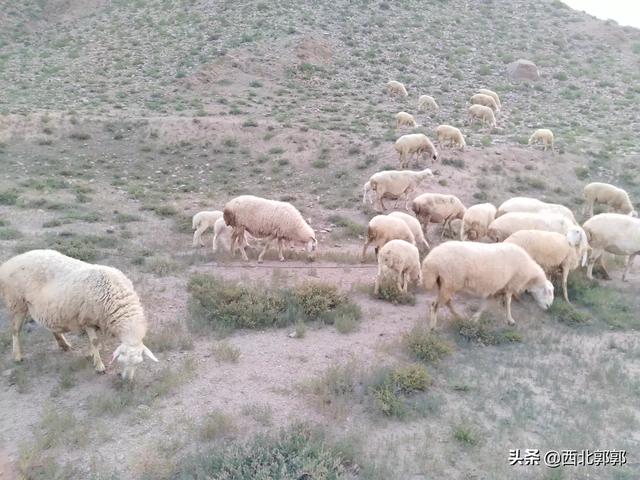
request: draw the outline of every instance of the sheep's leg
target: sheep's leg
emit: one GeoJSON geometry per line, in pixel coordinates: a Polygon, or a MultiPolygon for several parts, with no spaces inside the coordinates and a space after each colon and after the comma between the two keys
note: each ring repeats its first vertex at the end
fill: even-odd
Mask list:
{"type": "Polygon", "coordinates": [[[479,308],[474,314],[471,318],[475,322],[479,321],[480,318],[482,314],[486,309],[488,304],[488,300],[485,296],[484,298],[483,296],[481,304],[479,308]]]}
{"type": "Polygon", "coordinates": [[[12,336],[13,358],[14,362],[22,362],[22,356],[21,349],[19,341],[19,335],[22,327],[26,318],[26,312],[24,313],[19,313],[14,315],[12,326],[12,336]]]}
{"type": "Polygon", "coordinates": [[[626,266],[622,276],[622,281],[626,281],[626,277],[630,269],[636,255],[636,253],[633,254],[628,257],[628,258],[626,266]]]}
{"type": "Polygon", "coordinates": [[[267,237],[263,250],[261,252],[258,257],[258,263],[262,263],[264,254],[265,254],[270,245],[274,238],[270,236],[271,237],[267,237]]]}
{"type": "Polygon", "coordinates": [[[452,301],[453,299],[451,298],[450,297],[446,303],[446,305],[451,313],[455,318],[461,318],[462,316],[457,311],[454,307],[452,301]]]}
{"type": "Polygon", "coordinates": [[[449,229],[450,231],[450,222],[451,218],[449,217],[448,217],[444,220],[443,227],[441,233],[441,241],[444,237],[445,232],[449,229]]]}
{"type": "Polygon", "coordinates": [[[284,239],[280,238],[279,240],[278,238],[278,247],[279,259],[282,263],[285,260],[283,252],[284,250],[284,239]]]}
{"type": "Polygon", "coordinates": [[[365,242],[362,253],[362,257],[361,261],[364,262],[365,262],[366,252],[368,247],[371,242],[368,239],[367,242],[365,242]]]}
{"type": "Polygon", "coordinates": [[[600,258],[603,252],[603,250],[599,249],[593,249],[590,256],[588,263],[587,271],[587,275],[588,279],[593,280],[593,276],[592,274],[594,265],[600,258]]]}
{"type": "Polygon", "coordinates": [[[432,302],[430,309],[430,311],[429,320],[430,330],[435,330],[435,329],[437,325],[437,315],[439,307],[439,299],[437,299],[432,302]]]}
{"type": "Polygon", "coordinates": [[[207,228],[206,226],[202,227],[203,226],[199,226],[194,233],[193,240],[193,247],[200,246],[204,246],[201,236],[207,228]]]}
{"type": "Polygon", "coordinates": [[[374,295],[378,295],[379,292],[380,282],[383,277],[383,268],[381,263],[378,264],[378,269],[376,278],[374,286],[374,295]]]}
{"type": "Polygon", "coordinates": [[[402,284],[402,292],[407,293],[408,289],[408,276],[409,276],[407,271],[403,271],[401,275],[403,283],[402,284]]]}
{"type": "Polygon", "coordinates": [[[249,261],[246,251],[245,247],[240,240],[240,236],[244,236],[244,228],[238,229],[234,228],[232,235],[231,243],[232,247],[232,256],[235,256],[235,252],[239,244],[240,246],[240,250],[244,261],[249,261]]]}
{"type": "Polygon", "coordinates": [[[386,208],[383,202],[383,198],[382,195],[379,199],[379,201],[382,211],[386,210],[386,208]]]}
{"type": "Polygon", "coordinates": [[[55,339],[60,348],[64,351],[69,351],[71,348],[71,346],[66,339],[63,334],[52,332],[55,339]]]}
{"type": "Polygon", "coordinates": [[[562,275],[562,277],[563,298],[568,304],[572,304],[571,303],[568,298],[567,283],[568,276],[569,272],[569,268],[568,269],[565,265],[563,268],[562,275]]]}
{"type": "Polygon", "coordinates": [[[104,373],[106,369],[103,363],[100,355],[99,350],[100,343],[95,328],[90,326],[86,326],[85,330],[88,336],[90,344],[90,350],[93,360],[94,367],[97,373],[104,373]]]}
{"type": "Polygon", "coordinates": [[[600,266],[601,266],[604,273],[604,279],[607,280],[611,280],[611,276],[610,276],[605,264],[604,255],[601,255],[600,258],[600,266]]]}
{"type": "Polygon", "coordinates": [[[423,225],[423,231],[425,240],[429,241],[428,240],[428,228],[430,221],[431,217],[430,215],[426,217],[424,222],[423,225]]]}
{"type": "Polygon", "coordinates": [[[515,325],[515,321],[512,316],[511,312],[511,308],[512,294],[507,292],[506,294],[505,292],[505,298],[507,317],[508,323],[511,325],[515,325]]]}

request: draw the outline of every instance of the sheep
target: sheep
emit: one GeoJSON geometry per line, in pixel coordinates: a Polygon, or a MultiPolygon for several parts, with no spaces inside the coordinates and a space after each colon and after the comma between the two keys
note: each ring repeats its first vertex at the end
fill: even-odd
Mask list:
{"type": "Polygon", "coordinates": [[[625,281],[634,259],[640,251],[640,219],[627,215],[615,213],[604,213],[593,216],[583,224],[583,228],[586,233],[589,243],[592,249],[588,264],[587,275],[589,279],[593,278],[592,273],[594,264],[599,260],[605,274],[605,278],[610,279],[602,257],[603,253],[607,252],[616,255],[629,255],[622,277],[622,281],[625,281]]]}
{"type": "MultiPolygon", "coordinates": [[[[214,234],[212,244],[213,253],[216,253],[221,242],[226,250],[230,250],[231,246],[231,240],[233,228],[226,225],[224,218],[220,217],[214,224],[214,234]]],[[[251,247],[249,240],[250,235],[246,230],[241,240],[242,248],[247,247],[251,247]]]]}
{"type": "Polygon", "coordinates": [[[486,106],[480,105],[471,105],[468,111],[469,121],[472,123],[475,119],[479,119],[481,121],[482,125],[486,125],[490,128],[496,128],[496,121],[494,113],[492,109],[486,106]]]}
{"type": "Polygon", "coordinates": [[[222,217],[223,213],[220,211],[214,210],[216,211],[202,211],[195,214],[192,219],[192,229],[195,230],[193,237],[193,247],[199,246],[204,246],[204,242],[202,241],[201,236],[204,232],[210,228],[213,229],[217,220],[222,217]]]}
{"type": "Polygon", "coordinates": [[[486,235],[495,242],[501,242],[514,233],[520,230],[537,230],[554,231],[559,233],[566,234],[575,224],[565,217],[554,213],[546,213],[515,212],[505,214],[497,218],[490,224],[486,235]]]}
{"type": "Polygon", "coordinates": [[[606,204],[613,213],[617,213],[628,214],[635,217],[637,213],[634,209],[627,192],[624,190],[609,184],[597,182],[593,182],[585,186],[583,192],[585,203],[583,211],[583,215],[593,216],[593,208],[595,202],[606,204]]]}
{"type": "Polygon", "coordinates": [[[418,126],[413,116],[406,112],[402,111],[397,113],[395,117],[396,119],[396,130],[402,126],[406,126],[414,128],[418,126]]]}
{"type": "Polygon", "coordinates": [[[387,91],[390,96],[400,95],[402,97],[407,97],[408,95],[407,91],[404,85],[397,81],[392,80],[387,83],[387,91]]]}
{"type": "Polygon", "coordinates": [[[445,231],[453,219],[462,219],[466,209],[460,200],[456,197],[452,195],[433,193],[425,193],[415,198],[412,203],[412,209],[418,219],[423,227],[425,239],[428,241],[428,229],[429,223],[443,223],[443,229],[441,235],[442,239],[445,231]]]}
{"type": "Polygon", "coordinates": [[[487,95],[491,96],[494,100],[498,108],[498,112],[501,108],[501,102],[499,97],[496,92],[492,91],[488,89],[478,89],[478,93],[487,95]]]}
{"type": "Polygon", "coordinates": [[[574,227],[565,235],[555,232],[536,230],[521,230],[511,235],[506,239],[504,243],[513,243],[523,248],[531,257],[549,275],[559,268],[562,272],[562,281],[563,297],[566,302],[570,303],[567,290],[567,282],[568,274],[580,266],[586,266],[588,255],[588,245],[584,230],[579,227],[574,227]]]}
{"type": "Polygon", "coordinates": [[[407,293],[409,281],[414,281],[420,285],[422,279],[421,268],[418,248],[412,244],[400,239],[394,239],[385,244],[380,250],[378,257],[378,270],[373,292],[377,295],[379,292],[380,284],[388,272],[392,272],[395,277],[398,290],[403,293],[407,293]]]}
{"type": "Polygon", "coordinates": [[[428,168],[421,171],[390,170],[378,172],[371,176],[364,186],[363,204],[368,200],[372,204],[371,192],[375,192],[381,210],[386,208],[382,200],[386,197],[396,198],[395,209],[401,197],[405,196],[405,209],[408,210],[409,195],[427,178],[433,177],[432,171],[428,168]]]}
{"type": "Polygon", "coordinates": [[[446,305],[454,316],[460,317],[453,307],[452,301],[455,294],[462,291],[481,297],[483,301],[480,308],[471,318],[477,321],[486,307],[488,298],[492,296],[503,295],[509,324],[515,324],[511,311],[511,297],[525,290],[530,292],[540,307],[546,310],[553,301],[553,285],[548,280],[544,272],[521,247],[511,243],[493,244],[453,241],[437,245],[422,262],[423,285],[428,292],[437,287],[438,295],[430,309],[430,328],[435,329],[437,325],[437,314],[440,306],[446,305]]]}
{"type": "Polygon", "coordinates": [[[491,108],[494,113],[499,110],[498,106],[496,102],[492,96],[480,93],[473,95],[470,100],[472,105],[480,105],[485,106],[491,108]]]}
{"type": "Polygon", "coordinates": [[[489,225],[495,219],[496,213],[496,207],[490,203],[484,203],[471,206],[464,213],[460,230],[460,239],[464,241],[469,240],[473,241],[478,240],[486,236],[489,225]]]}
{"type": "Polygon", "coordinates": [[[377,215],[370,220],[367,230],[367,238],[364,245],[362,253],[362,262],[365,262],[366,253],[368,246],[373,243],[375,247],[376,258],[381,247],[391,240],[396,239],[404,240],[415,246],[415,239],[408,225],[402,219],[385,215],[377,215]]]}
{"type": "Polygon", "coordinates": [[[403,168],[407,168],[411,158],[415,153],[416,157],[417,162],[422,154],[425,158],[428,153],[434,161],[437,159],[438,154],[434,146],[427,136],[421,133],[403,135],[397,139],[394,146],[399,155],[400,167],[403,168]]]}
{"type": "Polygon", "coordinates": [[[526,197],[514,197],[500,204],[496,216],[497,217],[501,216],[507,213],[519,212],[540,213],[551,213],[561,215],[569,219],[572,223],[577,225],[573,212],[568,208],[560,204],[548,203],[534,198],[526,197]]]}
{"type": "Polygon", "coordinates": [[[55,339],[62,350],[67,351],[71,348],[63,334],[67,332],[84,330],[87,334],[95,370],[99,373],[105,372],[105,367],[100,356],[97,330],[118,337],[121,343],[113,353],[110,365],[116,360],[124,364],[123,378],[132,380],[137,364],[142,362],[144,355],[157,363],[157,358],[143,342],[147,329],[147,324],[142,306],[130,280],[120,271],[112,267],[90,264],[64,255],[54,250],[32,250],[13,257],[0,265],[0,295],[12,317],[13,360],[17,362],[23,360],[19,339],[19,334],[27,315],[52,332],[55,339]]]}
{"type": "Polygon", "coordinates": [[[429,251],[430,247],[424,236],[420,222],[414,217],[408,214],[403,212],[395,211],[387,215],[398,218],[404,221],[410,229],[413,235],[415,240],[418,245],[423,245],[429,251]]]}
{"type": "Polygon", "coordinates": [[[419,100],[418,107],[419,111],[424,111],[428,109],[426,108],[430,108],[434,110],[439,110],[439,107],[434,98],[428,95],[420,95],[419,100]]]}
{"type": "Polygon", "coordinates": [[[444,147],[444,142],[447,141],[450,147],[457,146],[460,150],[464,150],[466,143],[464,137],[459,129],[455,127],[448,125],[441,125],[436,128],[437,137],[440,147],[444,147]]]}
{"type": "Polygon", "coordinates": [[[528,144],[529,145],[536,143],[543,143],[543,151],[547,151],[546,150],[548,146],[554,153],[554,135],[552,131],[548,129],[536,129],[529,139],[528,144]]]}
{"type": "Polygon", "coordinates": [[[313,254],[317,246],[317,242],[314,230],[310,227],[296,208],[290,203],[266,199],[250,195],[241,195],[229,201],[223,209],[223,217],[226,225],[233,227],[231,242],[231,251],[233,256],[239,244],[243,259],[247,262],[246,246],[240,243],[245,231],[258,238],[266,238],[266,242],[258,258],[258,263],[262,263],[263,256],[273,241],[277,239],[278,245],[279,260],[284,261],[283,249],[286,241],[306,244],[306,249],[309,254],[313,254]]]}

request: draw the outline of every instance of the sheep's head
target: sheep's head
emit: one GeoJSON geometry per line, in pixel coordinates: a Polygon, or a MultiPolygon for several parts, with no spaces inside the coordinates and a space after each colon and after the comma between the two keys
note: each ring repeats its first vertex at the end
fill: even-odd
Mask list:
{"type": "Polygon", "coordinates": [[[315,251],[317,247],[317,241],[315,237],[313,237],[307,242],[306,247],[306,251],[309,253],[311,253],[315,251]]]}
{"type": "Polygon", "coordinates": [[[540,285],[539,284],[531,287],[528,290],[532,295],[539,306],[544,310],[548,309],[553,302],[554,298],[554,289],[553,285],[550,281],[545,279],[544,284],[540,285]]]}
{"type": "Polygon", "coordinates": [[[582,228],[578,226],[574,226],[569,229],[566,235],[567,240],[569,244],[573,247],[577,248],[578,254],[581,260],[579,264],[583,267],[586,266],[588,259],[590,247],[588,243],[587,236],[585,232],[582,228]]]}
{"type": "Polygon", "coordinates": [[[132,380],[136,369],[137,365],[143,361],[143,355],[156,362],[158,362],[158,360],[150,350],[150,349],[141,342],[137,345],[130,345],[123,343],[119,345],[113,353],[110,365],[116,360],[124,366],[122,374],[122,378],[126,380],[132,380]]]}

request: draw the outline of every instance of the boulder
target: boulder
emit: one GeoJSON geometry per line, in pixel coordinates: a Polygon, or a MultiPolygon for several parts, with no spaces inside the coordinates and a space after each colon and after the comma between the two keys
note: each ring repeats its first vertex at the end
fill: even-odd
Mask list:
{"type": "Polygon", "coordinates": [[[507,71],[508,75],[511,80],[527,80],[534,81],[539,80],[540,76],[537,66],[532,61],[520,59],[511,63],[507,67],[507,71]]]}

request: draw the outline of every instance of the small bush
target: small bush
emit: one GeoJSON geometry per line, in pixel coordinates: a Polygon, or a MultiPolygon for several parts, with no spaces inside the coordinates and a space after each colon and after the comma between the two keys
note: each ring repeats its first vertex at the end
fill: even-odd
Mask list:
{"type": "Polygon", "coordinates": [[[386,416],[403,417],[409,412],[409,406],[406,400],[406,396],[416,392],[426,390],[431,383],[431,380],[424,366],[420,365],[409,365],[405,366],[399,366],[392,368],[383,368],[373,373],[373,382],[369,389],[375,410],[386,416]]]}
{"type": "Polygon", "coordinates": [[[480,444],[480,435],[477,429],[472,425],[467,422],[462,422],[455,426],[453,430],[453,438],[459,442],[470,446],[474,446],[480,444]]]}
{"type": "Polygon", "coordinates": [[[375,298],[395,304],[406,305],[415,305],[416,297],[410,292],[402,292],[398,289],[395,281],[385,279],[380,283],[380,287],[378,293],[375,298]]]}
{"type": "Polygon", "coordinates": [[[217,344],[212,347],[212,353],[214,357],[218,362],[237,363],[241,353],[240,349],[224,341],[217,344]]]}
{"type": "Polygon", "coordinates": [[[560,322],[569,325],[579,325],[591,322],[591,316],[589,313],[581,311],[563,301],[556,299],[549,310],[549,314],[555,318],[560,322]]]}
{"type": "Polygon", "coordinates": [[[585,166],[579,166],[574,169],[577,178],[580,180],[585,180],[589,177],[590,173],[590,171],[589,167],[585,166]]]}
{"type": "Polygon", "coordinates": [[[222,438],[228,438],[234,435],[237,429],[232,419],[227,415],[219,411],[212,411],[205,416],[200,425],[199,430],[200,439],[204,441],[210,441],[222,438]]]}
{"type": "Polygon", "coordinates": [[[455,321],[454,326],[460,336],[468,341],[472,341],[484,345],[498,345],[508,343],[517,343],[522,342],[522,338],[521,334],[514,330],[509,328],[503,328],[497,329],[492,326],[490,320],[482,317],[477,321],[466,319],[460,319],[455,321]]]}
{"type": "Polygon", "coordinates": [[[404,349],[419,360],[427,362],[436,362],[451,354],[453,350],[453,346],[448,342],[442,339],[425,328],[416,325],[412,330],[405,334],[402,341],[404,349]]]}

